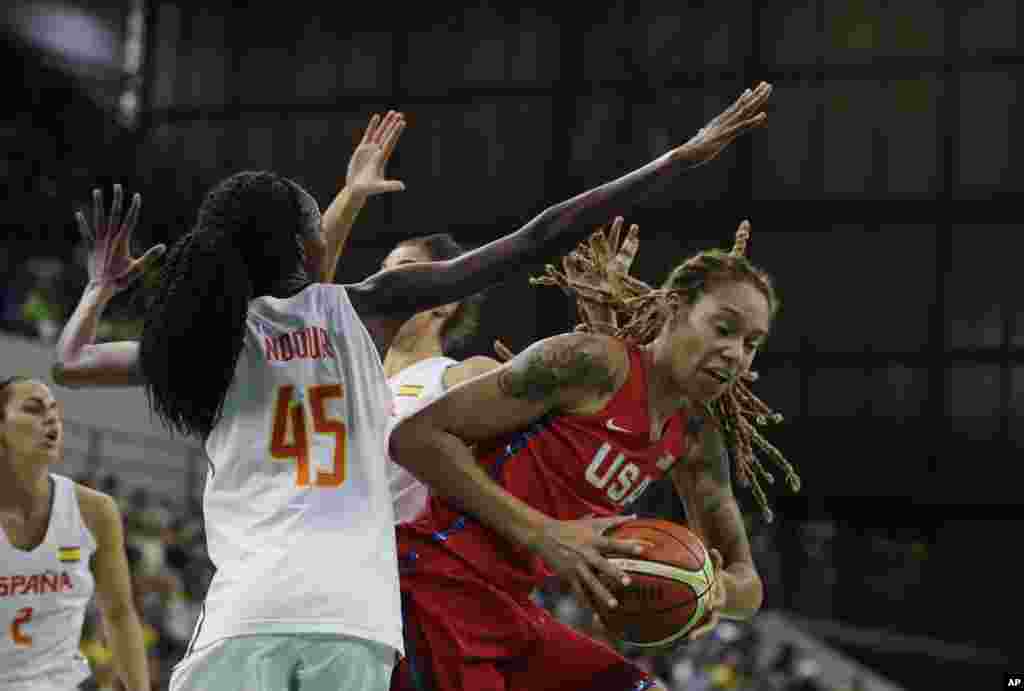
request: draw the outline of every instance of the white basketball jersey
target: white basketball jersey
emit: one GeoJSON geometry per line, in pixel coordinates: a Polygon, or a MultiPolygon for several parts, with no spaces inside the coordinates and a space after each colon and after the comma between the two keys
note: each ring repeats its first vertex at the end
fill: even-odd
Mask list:
{"type": "Polygon", "coordinates": [[[9,691],[48,689],[73,689],[90,675],[88,662],[79,652],[82,627],[87,606],[94,592],[94,579],[90,569],[90,560],[96,549],[96,541],[82,519],[73,481],[65,477],[51,474],[53,484],[51,514],[46,534],[42,542],[32,550],[25,551],[13,547],[0,529],[0,688],[9,691]]]}
{"type": "MultiPolygon", "coordinates": [[[[404,369],[388,380],[395,402],[395,420],[409,416],[445,392],[443,379],[446,370],[458,362],[448,357],[433,357],[418,362],[404,369]]],[[[393,461],[388,462],[391,497],[394,503],[395,519],[397,523],[409,522],[418,516],[427,503],[429,489],[406,469],[393,461]]]]}
{"type": "Polygon", "coordinates": [[[205,443],[209,462],[204,495],[204,515],[209,555],[216,569],[188,652],[227,637],[256,634],[337,634],[372,640],[402,651],[401,616],[392,504],[388,490],[386,441],[392,402],[377,349],[341,285],[313,284],[288,300],[262,296],[250,302],[244,346],[223,409],[223,416],[205,443]]]}

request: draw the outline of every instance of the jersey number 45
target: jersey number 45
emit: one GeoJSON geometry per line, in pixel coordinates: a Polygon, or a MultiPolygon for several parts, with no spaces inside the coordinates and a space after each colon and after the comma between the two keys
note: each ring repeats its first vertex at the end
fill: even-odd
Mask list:
{"type": "Polygon", "coordinates": [[[346,459],[345,455],[346,427],[342,421],[328,417],[325,408],[325,401],[334,398],[342,398],[343,392],[340,384],[310,386],[306,390],[307,395],[296,397],[294,385],[285,385],[280,387],[277,394],[269,454],[274,460],[283,461],[294,459],[297,465],[296,484],[300,487],[310,486],[310,439],[306,423],[305,402],[308,401],[315,433],[334,436],[333,465],[330,473],[318,468],[312,484],[317,487],[337,488],[345,481],[346,459]]]}

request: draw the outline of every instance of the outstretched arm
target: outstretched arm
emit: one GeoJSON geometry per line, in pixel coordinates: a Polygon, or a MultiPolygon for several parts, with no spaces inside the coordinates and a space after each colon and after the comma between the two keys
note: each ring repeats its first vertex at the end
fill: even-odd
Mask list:
{"type": "Polygon", "coordinates": [[[697,457],[687,462],[680,460],[671,472],[673,483],[686,508],[687,520],[691,527],[701,538],[712,553],[716,575],[716,592],[713,598],[712,617],[708,623],[690,634],[691,639],[710,631],[721,617],[735,619],[748,619],[759,610],[763,599],[763,584],[755,566],[745,524],[731,486],[729,455],[719,430],[713,423],[707,422],[703,428],[697,457]]]}
{"type": "Polygon", "coordinates": [[[373,115],[360,143],[354,152],[348,165],[345,185],[323,214],[322,223],[326,248],[322,273],[318,280],[325,283],[333,282],[338,262],[350,235],[351,230],[367,199],[373,195],[405,190],[402,181],[386,179],[385,171],[396,144],[406,124],[402,113],[390,111],[382,118],[378,115],[373,115]]]}
{"type": "Polygon", "coordinates": [[[151,247],[141,258],[133,259],[130,253],[131,234],[138,220],[141,198],[138,194],[133,195],[132,203],[122,224],[121,217],[123,191],[120,185],[115,185],[110,216],[105,215],[102,194],[99,188],[93,191],[93,224],[92,229],[81,212],[76,213],[76,219],[84,240],[92,246],[89,258],[89,282],[71,318],[64,327],[56,347],[56,360],[51,372],[54,382],[67,387],[90,386],[129,386],[142,384],[138,368],[138,343],[134,341],[95,344],[97,330],[102,313],[112,297],[132,285],[167,248],[162,244],[151,247]]]}
{"type": "Polygon", "coordinates": [[[406,265],[377,274],[349,288],[350,300],[363,317],[391,317],[404,319],[419,311],[460,299],[502,281],[526,264],[569,250],[595,226],[636,203],[660,185],[672,179],[682,171],[713,159],[739,135],[764,124],[766,116],[761,110],[771,92],[771,85],[763,83],[753,91],[748,90],[731,106],[705,126],[691,140],[627,175],[548,208],[518,231],[449,261],[406,265]]]}

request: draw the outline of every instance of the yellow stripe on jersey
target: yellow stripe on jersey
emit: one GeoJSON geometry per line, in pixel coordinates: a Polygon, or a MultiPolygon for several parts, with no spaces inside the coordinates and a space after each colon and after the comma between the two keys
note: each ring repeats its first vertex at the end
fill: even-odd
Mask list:
{"type": "Polygon", "coordinates": [[[400,396],[407,396],[418,397],[423,393],[424,386],[420,385],[400,385],[397,395],[400,396]]]}
{"type": "Polygon", "coordinates": [[[81,558],[81,554],[80,547],[76,546],[70,547],[59,547],[57,551],[58,560],[62,562],[79,562],[81,558]]]}

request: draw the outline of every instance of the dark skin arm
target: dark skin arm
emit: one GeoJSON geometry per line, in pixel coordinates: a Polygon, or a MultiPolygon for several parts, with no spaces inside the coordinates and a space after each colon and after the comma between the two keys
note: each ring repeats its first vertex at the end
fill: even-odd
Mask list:
{"type": "Polygon", "coordinates": [[[473,251],[448,261],[409,264],[376,274],[359,283],[347,287],[350,300],[381,350],[386,349],[400,325],[417,312],[459,300],[505,280],[518,271],[521,267],[570,250],[597,225],[632,206],[684,171],[712,160],[737,137],[764,124],[767,116],[761,111],[771,92],[771,86],[762,82],[755,90],[749,90],[687,142],[626,175],[546,209],[520,229],[473,251]]]}
{"type": "Polygon", "coordinates": [[[763,599],[763,585],[755,565],[743,518],[732,489],[729,455],[718,427],[709,421],[702,429],[700,443],[693,458],[687,462],[678,462],[670,473],[678,494],[685,504],[689,526],[707,545],[716,563],[718,610],[707,624],[691,633],[691,638],[699,637],[714,627],[718,616],[733,619],[748,619],[759,610],[763,599]]]}
{"type": "Polygon", "coordinates": [[[347,286],[349,298],[380,348],[389,345],[400,325],[417,312],[456,301],[504,281],[526,266],[571,249],[599,223],[617,211],[637,203],[662,183],[673,178],[689,166],[679,165],[670,157],[663,157],[634,172],[547,209],[518,230],[475,250],[448,261],[408,264],[378,273],[357,284],[347,286]]]}

